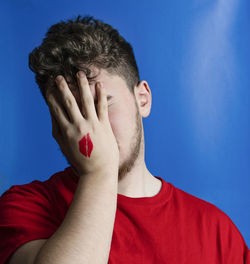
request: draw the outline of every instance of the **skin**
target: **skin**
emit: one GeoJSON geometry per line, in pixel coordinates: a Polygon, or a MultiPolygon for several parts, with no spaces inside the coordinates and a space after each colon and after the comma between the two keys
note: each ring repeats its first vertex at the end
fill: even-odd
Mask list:
{"type": "MultiPolygon", "coordinates": [[[[150,114],[152,97],[148,83],[143,79],[134,89],[134,97],[130,92],[125,81],[117,75],[112,75],[103,69],[99,69],[95,67],[91,67],[91,76],[97,76],[94,81],[89,83],[90,89],[94,99],[94,102],[97,103],[97,93],[95,87],[96,82],[102,82],[105,87],[108,98],[108,116],[119,150],[119,168],[118,189],[118,193],[130,197],[151,197],[156,195],[160,190],[162,185],[160,180],[154,177],[149,171],[146,166],[144,157],[145,155],[145,145],[142,118],[146,118],[150,114]],[[111,100],[108,96],[112,96],[111,100]]],[[[80,94],[78,88],[73,86],[69,76],[64,76],[72,93],[73,94],[80,109],[82,109],[80,94]]],[[[85,113],[81,112],[84,117],[85,113]]]]}
{"type": "Polygon", "coordinates": [[[83,137],[79,142],[79,151],[85,156],[90,158],[92,150],[93,150],[93,144],[90,136],[88,132],[87,135],[83,136],[83,137]]]}

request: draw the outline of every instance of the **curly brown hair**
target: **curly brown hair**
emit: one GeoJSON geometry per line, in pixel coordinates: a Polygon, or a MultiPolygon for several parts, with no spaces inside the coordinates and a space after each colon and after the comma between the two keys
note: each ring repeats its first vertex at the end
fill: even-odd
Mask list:
{"type": "Polygon", "coordinates": [[[71,19],[52,25],[48,30],[40,46],[36,47],[29,55],[29,67],[35,74],[35,79],[46,102],[46,92],[49,87],[55,87],[55,77],[58,75],[69,76],[73,84],[77,86],[76,73],[80,70],[84,71],[89,81],[96,77],[91,75],[90,66],[94,66],[100,69],[105,69],[109,73],[123,78],[127,85],[132,95],[134,96],[134,87],[139,84],[140,80],[139,73],[132,46],[120,35],[116,29],[100,20],[95,19],[91,16],[87,15],[83,17],[79,14],[75,20],[71,19]]]}

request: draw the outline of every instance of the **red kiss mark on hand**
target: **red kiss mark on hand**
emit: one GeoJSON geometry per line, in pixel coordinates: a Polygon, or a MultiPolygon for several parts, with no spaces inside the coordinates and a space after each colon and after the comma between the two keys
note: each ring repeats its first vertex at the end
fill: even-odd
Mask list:
{"type": "Polygon", "coordinates": [[[79,149],[81,153],[85,156],[90,157],[91,153],[93,149],[93,144],[89,135],[89,133],[86,133],[88,134],[84,136],[79,142],[79,149]]]}

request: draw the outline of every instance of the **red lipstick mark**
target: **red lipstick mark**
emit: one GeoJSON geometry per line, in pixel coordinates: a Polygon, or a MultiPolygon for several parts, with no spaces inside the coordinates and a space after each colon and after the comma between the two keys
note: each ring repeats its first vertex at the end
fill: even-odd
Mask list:
{"type": "Polygon", "coordinates": [[[91,153],[93,149],[93,144],[90,138],[89,133],[87,133],[87,135],[82,138],[79,142],[79,149],[81,153],[85,156],[90,157],[91,153]]]}

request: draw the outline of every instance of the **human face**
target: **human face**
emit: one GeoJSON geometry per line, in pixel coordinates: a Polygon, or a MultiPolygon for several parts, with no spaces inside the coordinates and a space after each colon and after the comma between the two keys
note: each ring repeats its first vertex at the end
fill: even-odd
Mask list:
{"type": "MultiPolygon", "coordinates": [[[[97,103],[97,94],[95,87],[96,82],[101,81],[106,89],[108,101],[108,114],[110,123],[118,145],[120,158],[119,167],[119,180],[123,178],[133,167],[139,155],[141,146],[142,134],[142,120],[134,97],[129,90],[125,81],[117,75],[112,75],[103,69],[91,68],[91,76],[97,76],[94,81],[90,82],[89,85],[95,102],[97,103]]],[[[76,100],[81,112],[82,112],[82,108],[79,90],[70,83],[69,87],[76,100]]],[[[66,80],[70,82],[70,80],[66,75],[66,80]]]]}

